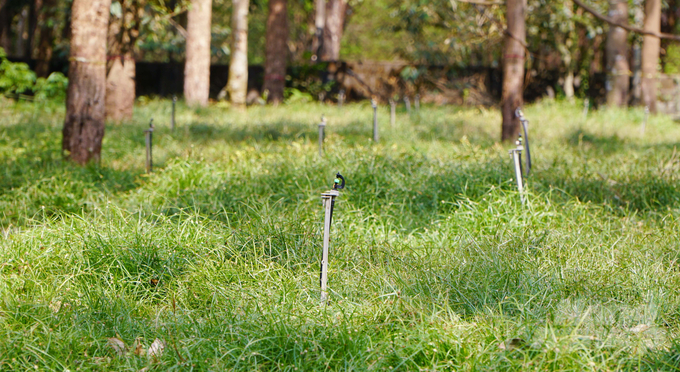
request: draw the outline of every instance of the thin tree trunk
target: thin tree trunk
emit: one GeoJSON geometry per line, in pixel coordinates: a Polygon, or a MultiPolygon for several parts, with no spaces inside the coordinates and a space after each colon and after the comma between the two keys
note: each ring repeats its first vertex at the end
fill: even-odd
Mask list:
{"type": "MultiPolygon", "coordinates": [[[[656,113],[657,109],[656,105],[657,97],[657,70],[659,59],[660,39],[654,36],[644,35],[642,55],[642,96],[643,104],[649,107],[650,112],[656,113]]],[[[661,0],[646,0],[645,9],[645,13],[644,30],[654,32],[660,32],[661,4],[661,0]]]]}
{"type": "Polygon", "coordinates": [[[526,0],[506,0],[507,23],[508,23],[505,39],[503,62],[502,120],[502,134],[501,139],[504,141],[511,141],[516,139],[520,129],[520,124],[518,119],[515,115],[515,110],[523,105],[523,91],[524,75],[526,28],[525,22],[526,8],[526,0]]]}
{"type": "Polygon", "coordinates": [[[62,149],[69,158],[79,164],[85,164],[91,161],[99,162],[101,155],[101,147],[105,129],[106,60],[106,54],[107,34],[111,0],[73,0],[71,15],[72,34],[70,51],[69,80],[66,108],[66,116],[63,131],[62,149]]]}
{"type": "Polygon", "coordinates": [[[36,75],[39,77],[48,77],[50,72],[50,63],[53,53],[54,36],[53,27],[47,22],[56,16],[56,0],[45,0],[40,15],[40,31],[36,70],[36,75]]]}
{"type": "Polygon", "coordinates": [[[324,47],[322,53],[322,61],[338,61],[340,58],[340,49],[344,28],[345,17],[347,10],[347,0],[328,0],[326,7],[326,25],[323,37],[324,38],[323,43],[324,47]]]}
{"type": "Polygon", "coordinates": [[[289,36],[287,20],[287,0],[269,0],[269,13],[267,21],[265,61],[265,76],[264,89],[268,91],[268,102],[276,104],[283,102],[283,97],[285,85],[285,79],[288,50],[287,44],[289,36]]]}
{"type": "Polygon", "coordinates": [[[312,60],[317,61],[322,53],[323,49],[324,35],[325,26],[326,22],[326,0],[316,0],[315,5],[316,9],[315,22],[315,33],[312,45],[312,60]]]}
{"type": "Polygon", "coordinates": [[[20,12],[19,19],[17,25],[17,36],[15,42],[15,56],[19,58],[27,58],[25,54],[26,48],[26,43],[28,38],[29,18],[29,13],[30,7],[23,7],[20,12]]]}
{"type": "Polygon", "coordinates": [[[43,5],[43,0],[34,0],[30,7],[29,12],[29,16],[26,47],[25,55],[27,59],[31,59],[33,56],[33,51],[35,48],[34,42],[38,23],[38,19],[43,5]]]}
{"type": "Polygon", "coordinates": [[[11,30],[11,18],[9,12],[8,6],[3,6],[0,10],[0,47],[3,48],[6,54],[10,54],[11,42],[10,34],[11,30]]]}
{"type": "Polygon", "coordinates": [[[211,18],[212,14],[212,0],[193,0],[188,15],[186,50],[186,59],[185,68],[184,93],[186,101],[189,105],[207,106],[209,97],[210,69],[211,18]]]}
{"type": "MultiPolygon", "coordinates": [[[[628,60],[627,31],[620,27],[610,26],[606,44],[607,80],[606,86],[607,92],[607,103],[610,107],[627,105],[631,73],[628,60]]],[[[628,6],[627,1],[615,0],[610,0],[610,9],[609,16],[618,24],[628,24],[628,6]]]]}
{"type": "Polygon", "coordinates": [[[228,89],[230,99],[235,108],[241,109],[245,108],[247,91],[248,75],[248,24],[249,0],[233,0],[232,27],[232,34],[233,32],[231,57],[229,70],[228,89]]]}
{"type": "Polygon", "coordinates": [[[130,34],[130,30],[126,28],[126,18],[130,18],[136,10],[136,4],[127,3],[123,2],[120,18],[111,16],[109,23],[108,36],[107,76],[106,89],[106,118],[111,121],[118,122],[132,119],[134,106],[136,83],[136,69],[133,51],[134,38],[130,34]]]}

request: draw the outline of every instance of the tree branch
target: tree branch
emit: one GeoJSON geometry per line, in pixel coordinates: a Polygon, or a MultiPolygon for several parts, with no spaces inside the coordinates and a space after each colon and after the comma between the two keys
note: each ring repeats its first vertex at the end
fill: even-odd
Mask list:
{"type": "Polygon", "coordinates": [[[622,28],[628,31],[644,35],[653,36],[661,39],[665,39],[677,41],[680,41],[680,35],[675,35],[671,34],[654,32],[648,31],[638,28],[618,23],[606,16],[598,13],[595,9],[591,8],[583,3],[581,0],[573,0],[573,2],[595,17],[613,26],[622,28]]]}

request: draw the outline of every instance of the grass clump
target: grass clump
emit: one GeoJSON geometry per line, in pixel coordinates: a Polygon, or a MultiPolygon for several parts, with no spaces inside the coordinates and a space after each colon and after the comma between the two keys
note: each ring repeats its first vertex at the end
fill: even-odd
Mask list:
{"type": "MultiPolygon", "coordinates": [[[[578,104],[546,102],[526,108],[531,123],[534,169],[528,181],[528,205],[523,208],[516,193],[506,146],[497,143],[499,112],[478,108],[427,107],[411,118],[401,109],[395,129],[383,124],[380,144],[371,143],[371,108],[364,104],[347,105],[343,110],[314,104],[250,108],[245,116],[217,107],[194,111],[180,106],[175,134],[161,124],[169,121],[168,101],[152,100],[139,105],[134,121],[108,127],[100,166],[76,167],[61,160],[59,138],[63,107],[52,105],[13,104],[0,107],[0,155],[4,161],[0,179],[0,221],[4,237],[0,244],[0,370],[90,370],[191,369],[200,370],[671,370],[679,368],[680,301],[677,238],[680,232],[677,144],[680,131],[667,117],[652,117],[643,138],[639,130],[642,110],[594,112],[584,121],[578,104]],[[321,196],[338,170],[349,180],[335,207],[330,268],[330,302],[326,307],[319,304],[318,276],[322,223],[321,196]],[[144,175],[144,128],[154,116],[156,173],[144,175]],[[323,112],[329,119],[325,158],[317,157],[315,123],[323,112]],[[157,338],[165,343],[164,353],[155,357],[143,354],[157,338]],[[123,341],[129,349],[121,354],[110,346],[110,337],[123,341]]],[[[380,108],[381,121],[387,124],[387,108],[380,108]]]]}

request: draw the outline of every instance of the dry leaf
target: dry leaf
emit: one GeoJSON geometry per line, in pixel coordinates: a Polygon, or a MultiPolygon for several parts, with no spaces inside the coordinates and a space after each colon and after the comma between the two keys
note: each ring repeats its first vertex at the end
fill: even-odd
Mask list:
{"type": "Polygon", "coordinates": [[[160,358],[161,357],[166,345],[165,342],[157,338],[156,338],[149,348],[147,354],[148,356],[156,358],[160,358]]]}
{"type": "Polygon", "coordinates": [[[149,367],[145,367],[141,369],[137,372],[147,372],[149,371],[149,367]]]}
{"type": "Polygon", "coordinates": [[[499,349],[504,350],[511,351],[517,348],[524,346],[525,342],[523,339],[518,338],[514,338],[510,340],[505,342],[502,342],[498,345],[499,349]]]}
{"type": "Polygon", "coordinates": [[[142,344],[141,342],[141,338],[138,337],[135,341],[132,348],[132,352],[136,355],[139,356],[143,356],[146,354],[146,350],[144,349],[142,344]]]}
{"type": "Polygon", "coordinates": [[[114,338],[108,338],[108,344],[119,356],[123,356],[125,353],[127,348],[126,347],[125,343],[117,337],[112,337],[114,338]]]}
{"type": "Polygon", "coordinates": [[[650,328],[648,325],[644,324],[640,324],[636,326],[629,329],[630,332],[633,333],[640,333],[644,332],[650,328]]]}

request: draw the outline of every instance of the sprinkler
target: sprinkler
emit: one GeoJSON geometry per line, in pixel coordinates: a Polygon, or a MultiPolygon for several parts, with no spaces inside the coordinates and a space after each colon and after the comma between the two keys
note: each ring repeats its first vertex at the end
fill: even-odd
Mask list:
{"type": "Polygon", "coordinates": [[[344,88],[339,91],[338,98],[338,107],[341,108],[342,108],[344,102],[346,97],[344,88]]]}
{"type": "Polygon", "coordinates": [[[377,113],[377,104],[374,98],[373,100],[372,98],[371,103],[373,110],[373,141],[378,144],[379,138],[378,124],[377,113]]]}
{"type": "MultiPolygon", "coordinates": [[[[526,176],[529,176],[530,171],[532,166],[531,161],[531,156],[529,143],[528,132],[528,120],[524,116],[521,108],[517,108],[515,112],[516,117],[519,119],[522,125],[524,135],[526,156],[527,160],[526,161],[526,176]]],[[[521,135],[520,137],[520,143],[521,141],[521,135]]]]}
{"type": "Polygon", "coordinates": [[[521,154],[523,150],[521,134],[516,142],[516,147],[508,152],[513,159],[514,166],[515,172],[515,176],[520,197],[523,206],[525,203],[524,196],[524,192],[522,170],[521,154]]]}
{"type": "Polygon", "coordinates": [[[172,100],[172,107],[171,126],[171,130],[174,132],[176,125],[175,117],[176,107],[177,98],[176,95],[173,95],[172,100]]]}
{"type": "Polygon", "coordinates": [[[320,281],[321,301],[325,303],[328,299],[328,289],[327,291],[328,275],[329,247],[330,237],[330,231],[335,200],[340,194],[339,190],[343,189],[345,186],[345,178],[338,172],[334,181],[332,190],[322,193],[322,200],[325,212],[324,225],[323,245],[322,256],[320,271],[320,281]]]}
{"type": "Polygon", "coordinates": [[[325,137],[325,135],[326,119],[324,115],[322,115],[321,121],[318,125],[319,135],[318,141],[319,149],[319,156],[323,158],[323,145],[325,137]]]}
{"type": "Polygon", "coordinates": [[[644,116],[641,128],[641,135],[644,136],[649,115],[650,111],[648,106],[645,106],[644,109],[644,116]]]}
{"type": "Polygon", "coordinates": [[[392,99],[389,100],[390,108],[390,125],[392,129],[395,125],[396,119],[396,102],[392,99]]]}
{"type": "Polygon", "coordinates": [[[153,119],[151,119],[148,130],[145,130],[146,155],[146,172],[151,173],[153,169],[152,150],[152,144],[154,127],[153,124],[153,119]]]}

